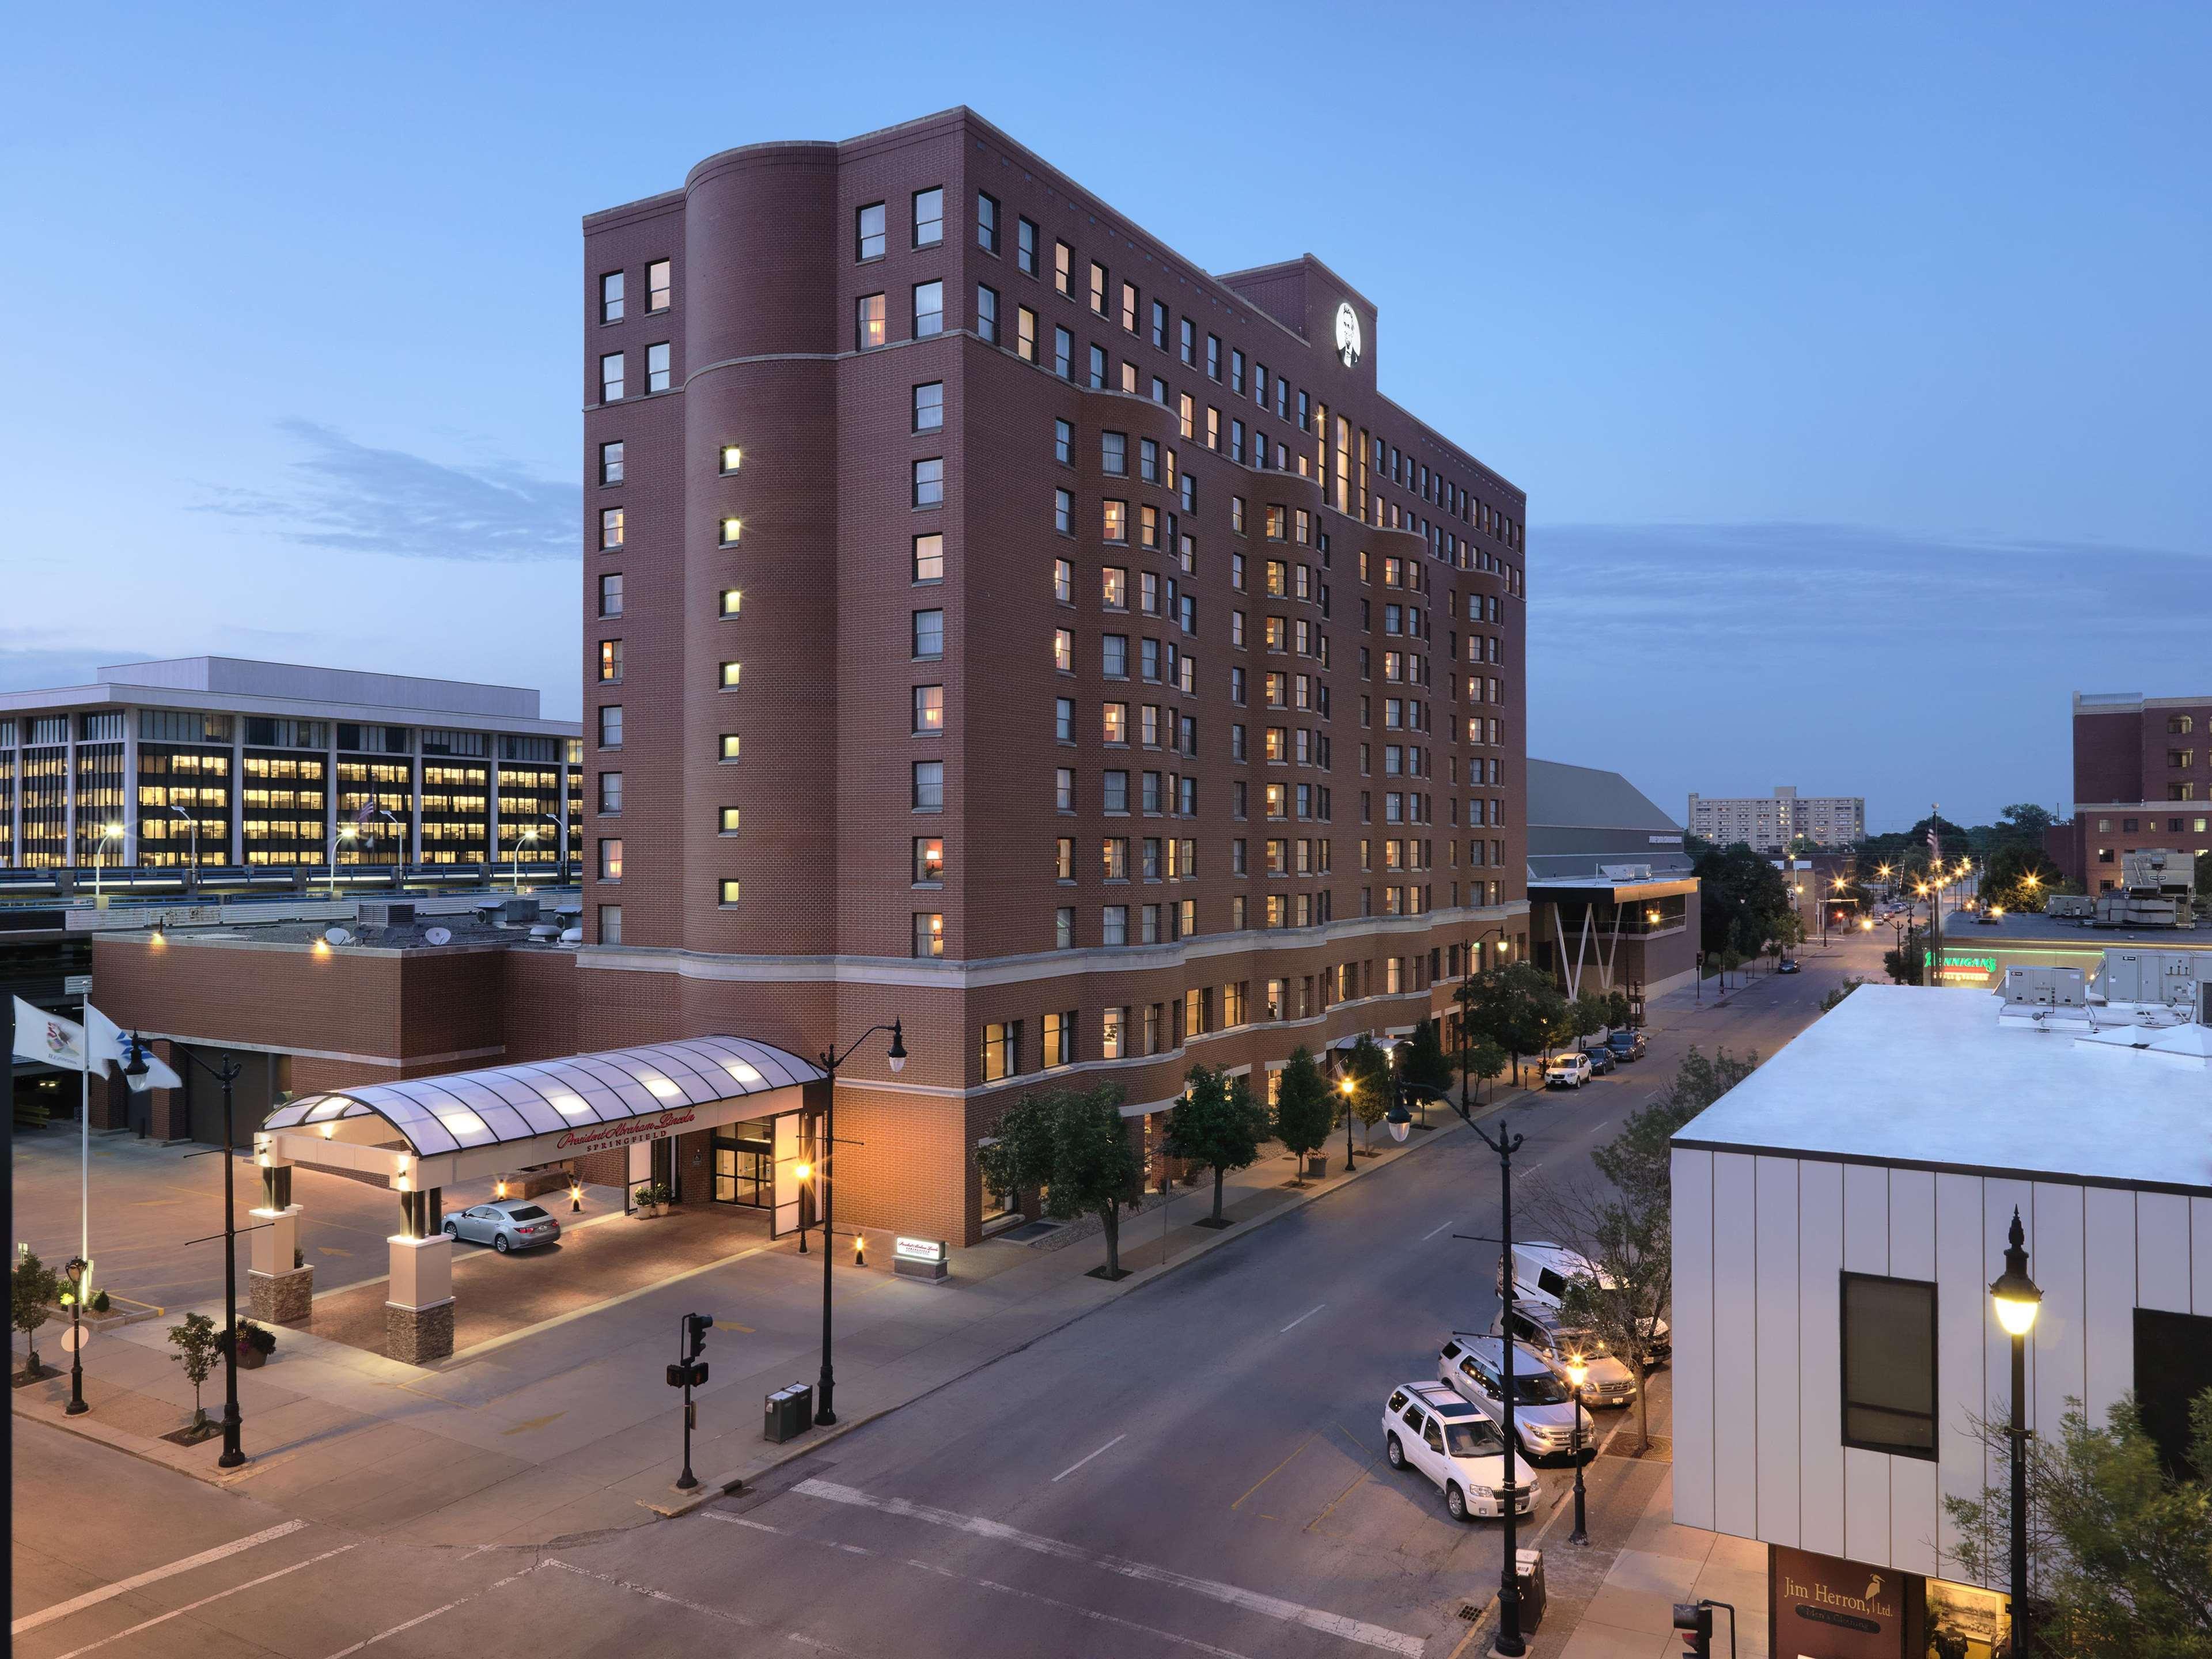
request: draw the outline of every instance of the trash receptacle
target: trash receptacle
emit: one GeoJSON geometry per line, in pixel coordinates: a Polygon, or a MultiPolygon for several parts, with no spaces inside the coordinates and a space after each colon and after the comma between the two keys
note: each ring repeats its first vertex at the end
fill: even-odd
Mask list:
{"type": "Polygon", "coordinates": [[[1521,1549],[1516,1552],[1516,1586],[1520,1604],[1520,1625],[1524,1631],[1534,1631],[1540,1626],[1546,1608],[1547,1593],[1542,1553],[1539,1549],[1521,1549]]]}
{"type": "Polygon", "coordinates": [[[795,1383],[765,1396],[763,1437],[768,1441],[780,1443],[790,1440],[810,1430],[815,1425],[811,1384],[795,1383]]]}

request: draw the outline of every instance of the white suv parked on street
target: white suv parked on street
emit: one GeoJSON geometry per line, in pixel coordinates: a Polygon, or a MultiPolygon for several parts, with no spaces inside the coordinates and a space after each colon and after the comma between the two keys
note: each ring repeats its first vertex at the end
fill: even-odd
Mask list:
{"type": "Polygon", "coordinates": [[[1547,1067],[1543,1076],[1546,1088],[1562,1087],[1578,1089],[1592,1079],[1592,1066],[1588,1056],[1577,1050],[1556,1056],[1547,1067]]]}
{"type": "MultiPolygon", "coordinates": [[[[1571,1391],[1549,1370],[1540,1356],[1517,1343],[1515,1358],[1515,1431],[1522,1455],[1531,1460],[1571,1455],[1577,1419],[1571,1391]]],[[[1503,1370],[1504,1346],[1498,1337],[1456,1332],[1447,1334],[1440,1352],[1439,1377],[1494,1422],[1504,1424],[1503,1370]]]]}
{"type": "MultiPolygon", "coordinates": [[[[1448,1510],[1455,1520],[1502,1516],[1502,1490],[1505,1477],[1502,1437],[1493,1423],[1441,1382],[1408,1382],[1392,1391],[1382,1413],[1388,1460],[1394,1469],[1415,1468],[1436,1483],[1443,1493],[1448,1510]]],[[[1515,1514],[1529,1515],[1541,1490],[1533,1471],[1517,1471],[1515,1514]]]]}

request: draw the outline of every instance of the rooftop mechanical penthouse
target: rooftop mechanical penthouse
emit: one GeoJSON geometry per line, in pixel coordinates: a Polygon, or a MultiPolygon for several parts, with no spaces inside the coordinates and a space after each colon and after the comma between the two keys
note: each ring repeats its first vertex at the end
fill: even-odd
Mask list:
{"type": "MultiPolygon", "coordinates": [[[[1371,301],[1310,256],[1214,276],[970,112],[959,109],[845,142],[757,144],[708,158],[675,190],[586,219],[580,301],[585,434],[584,943],[570,951],[507,951],[501,995],[471,1003],[489,1024],[434,1046],[498,1065],[705,1036],[759,1042],[806,1057],[897,1018],[912,1060],[894,1079],[878,1041],[839,1068],[836,1175],[838,1220],[965,1243],[1011,1216],[1014,1195],[983,1192],[973,1154],[1009,1103],[1042,1082],[1114,1080],[1149,1146],[1194,1062],[1247,1073],[1262,1094],[1290,1053],[1408,1029],[1448,1000],[1470,963],[1521,957],[1527,941],[1522,494],[1377,389],[1387,339],[1371,301]]],[[[766,1132],[732,1144],[681,1135],[652,1165],[686,1200],[746,1202],[766,1132]]],[[[409,1055],[401,1037],[289,1039],[329,1054],[409,1055]]],[[[301,983],[349,971],[343,950],[295,965],[301,983]]],[[[152,997],[112,939],[108,981],[152,997]]],[[[145,1029],[196,1042],[221,1033],[147,1014],[145,1029]]],[[[434,951],[400,951],[391,972],[429,972],[434,951]]]]}
{"type": "MultiPolygon", "coordinates": [[[[755,144],[702,161],[681,188],[585,221],[587,975],[619,969],[620,994],[586,994],[587,1043],[730,1030],[815,1051],[836,1032],[902,1015],[915,1060],[897,1085],[861,1073],[845,1087],[884,1118],[864,1158],[957,1170],[1017,1084],[1059,1067],[1115,1070],[1134,1106],[1169,1100],[1193,1061],[1263,1069],[1342,1031],[1407,1027],[1443,999],[1470,941],[1523,945],[1523,494],[1377,390],[1384,337],[1372,302],[1310,255],[1218,276],[1200,270],[970,112],[956,110],[844,142],[755,144]]],[[[971,1192],[948,1230],[969,1232],[987,1196],[971,1192]]]]}

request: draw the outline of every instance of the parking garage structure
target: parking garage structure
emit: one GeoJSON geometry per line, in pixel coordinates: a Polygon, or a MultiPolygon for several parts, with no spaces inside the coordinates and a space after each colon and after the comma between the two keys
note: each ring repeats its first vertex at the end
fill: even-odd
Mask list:
{"type": "Polygon", "coordinates": [[[827,1075],[806,1060],[770,1045],[732,1036],[712,1036],[334,1090],[292,1100],[270,1115],[253,1141],[263,1183],[248,1279],[252,1316],[280,1324],[305,1321],[313,1293],[313,1267],[295,1265],[302,1206],[293,1200],[292,1169],[318,1167],[389,1187],[397,1201],[398,1228],[389,1238],[389,1281],[385,1309],[386,1353],[418,1365],[450,1357],[454,1346],[453,1238],[442,1230],[444,1188],[559,1164],[591,1165],[599,1179],[650,1181],[657,1148],[740,1125],[759,1126],[768,1150],[758,1155],[772,1235],[794,1231],[813,1219],[804,1167],[819,1163],[814,1117],[827,1075]]]}

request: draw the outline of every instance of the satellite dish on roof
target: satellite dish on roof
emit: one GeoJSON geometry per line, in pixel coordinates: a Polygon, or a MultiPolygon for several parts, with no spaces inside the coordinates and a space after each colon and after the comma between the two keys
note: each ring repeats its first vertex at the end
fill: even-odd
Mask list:
{"type": "Polygon", "coordinates": [[[434,926],[426,930],[424,937],[427,943],[434,946],[444,945],[451,942],[452,935],[450,930],[441,926],[434,926]]]}
{"type": "Polygon", "coordinates": [[[579,927],[564,929],[560,935],[560,942],[566,944],[581,944],[583,938],[583,930],[579,927]]]}
{"type": "Polygon", "coordinates": [[[354,942],[354,934],[343,926],[336,926],[326,930],[323,936],[325,942],[333,945],[345,945],[354,942]]]}

